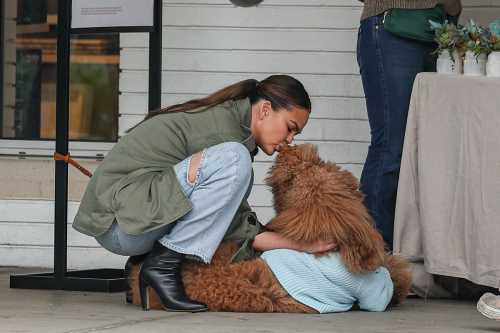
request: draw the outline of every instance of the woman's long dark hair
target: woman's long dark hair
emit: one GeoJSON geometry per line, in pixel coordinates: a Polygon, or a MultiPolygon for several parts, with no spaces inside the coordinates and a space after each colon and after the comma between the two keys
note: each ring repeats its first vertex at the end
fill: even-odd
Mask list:
{"type": "Polygon", "coordinates": [[[273,75],[260,82],[254,79],[244,80],[224,88],[204,98],[194,99],[181,104],[177,104],[164,108],[152,111],[139,123],[126,131],[129,132],[146,120],[158,115],[168,113],[186,112],[198,109],[192,113],[198,113],[203,112],[212,107],[225,101],[249,98],[252,106],[261,100],[265,100],[270,102],[272,107],[275,111],[284,110],[289,110],[293,107],[302,108],[311,111],[311,102],[309,96],[301,82],[290,76],[284,75],[273,75]]]}

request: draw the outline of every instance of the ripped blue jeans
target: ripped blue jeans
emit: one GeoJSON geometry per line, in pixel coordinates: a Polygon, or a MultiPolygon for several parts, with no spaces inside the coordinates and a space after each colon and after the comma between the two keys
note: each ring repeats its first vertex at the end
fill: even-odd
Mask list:
{"type": "Polygon", "coordinates": [[[189,182],[188,176],[192,155],[174,166],[177,177],[184,191],[192,205],[192,210],[173,223],[140,235],[130,235],[125,233],[115,221],[106,233],[96,238],[99,244],[109,251],[121,255],[129,256],[142,254],[150,251],[156,239],[164,246],[177,252],[185,254],[189,257],[209,263],[234,217],[239,206],[244,198],[248,198],[252,185],[253,172],[250,155],[247,149],[241,144],[233,142],[227,142],[203,150],[197,174],[194,183],[189,182]]]}

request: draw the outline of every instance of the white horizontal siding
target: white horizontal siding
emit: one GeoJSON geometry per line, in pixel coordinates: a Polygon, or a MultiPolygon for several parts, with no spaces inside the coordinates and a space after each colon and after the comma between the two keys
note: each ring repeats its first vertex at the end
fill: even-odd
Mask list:
{"type": "MultiPolygon", "coordinates": [[[[250,58],[247,51],[187,50],[163,50],[162,63],[163,70],[169,71],[202,72],[212,72],[247,73],[251,76],[256,73],[286,73],[290,75],[303,74],[330,74],[351,75],[358,74],[359,70],[352,52],[324,52],[252,51],[250,58]]],[[[148,50],[134,50],[123,51],[120,60],[121,70],[148,70],[148,50]]]]}
{"type": "Polygon", "coordinates": [[[500,5],[497,4],[496,7],[485,8],[477,7],[465,7],[459,21],[460,24],[465,25],[467,20],[472,19],[476,22],[486,27],[492,22],[496,20],[500,19],[500,5]]]}
{"type": "MultiPolygon", "coordinates": [[[[163,18],[164,25],[181,27],[182,26],[241,28],[274,29],[350,29],[357,28],[362,9],[358,7],[314,6],[273,6],[266,4],[256,7],[247,8],[212,5],[197,5],[181,4],[170,6],[164,3],[163,18]]],[[[336,0],[325,0],[324,3],[329,2],[334,5],[336,0]]]]}
{"type": "MultiPolygon", "coordinates": [[[[263,6],[277,6],[282,7],[291,6],[298,7],[296,6],[305,7],[315,7],[319,6],[326,7],[338,7],[342,6],[357,7],[361,7],[364,5],[360,2],[355,0],[336,0],[330,1],[326,0],[306,0],[308,1],[300,0],[267,0],[261,3],[258,7],[259,8],[263,6]]],[[[183,5],[187,4],[194,5],[198,5],[202,4],[207,5],[220,5],[228,7],[236,7],[228,0],[184,0],[186,1],[178,0],[163,0],[164,5],[183,5]]],[[[491,1],[489,0],[479,0],[482,1],[491,1]]]]}
{"type": "MultiPolygon", "coordinates": [[[[250,78],[249,74],[233,73],[226,73],[216,72],[212,73],[198,72],[176,72],[172,71],[163,73],[162,80],[162,93],[169,94],[188,94],[192,93],[203,94],[208,94],[216,90],[239,81],[250,78]]],[[[304,84],[312,97],[364,97],[361,81],[359,75],[325,75],[319,74],[313,75],[303,74],[293,75],[304,84]]],[[[140,71],[133,71],[123,70],[120,76],[120,91],[123,93],[147,93],[148,81],[148,73],[140,71]]],[[[259,73],[250,76],[258,80],[261,80],[272,74],[259,73]]]]}
{"type": "MultiPolygon", "coordinates": [[[[265,38],[262,38],[263,29],[249,29],[235,28],[230,30],[213,27],[164,27],[162,32],[164,49],[199,50],[264,50],[294,51],[339,52],[351,52],[355,49],[357,34],[357,29],[341,30],[312,29],[308,30],[285,30],[281,29],[265,30],[265,38]],[[192,44],[193,40],[197,40],[197,44],[192,44]],[[338,43],[339,39],[345,42],[338,43]],[[257,45],[252,45],[255,40],[257,45]]],[[[120,41],[121,48],[147,48],[149,44],[147,36],[140,34],[123,34],[120,41]]]]}
{"type": "MultiPolygon", "coordinates": [[[[0,245],[0,256],[2,259],[0,263],[3,266],[36,267],[54,267],[54,251],[52,246],[32,246],[0,245]]],[[[67,266],[68,270],[77,269],[116,268],[123,268],[128,257],[115,255],[99,247],[91,248],[68,247],[67,252],[67,266]]],[[[48,272],[52,272],[50,269],[48,272]]]]}
{"type": "MultiPolygon", "coordinates": [[[[53,246],[54,242],[54,201],[47,200],[0,199],[0,265],[9,266],[42,267],[52,267],[54,258],[53,246]]],[[[83,235],[72,229],[71,225],[79,205],[78,201],[69,201],[68,206],[68,248],[68,269],[80,269],[110,267],[122,269],[127,257],[114,255],[101,248],[94,238],[83,235]]]]}
{"type": "Polygon", "coordinates": [[[467,20],[472,19],[476,22],[486,27],[487,25],[496,20],[500,19],[500,0],[462,0],[463,11],[460,17],[459,24],[465,24],[467,20]]]}
{"type": "Polygon", "coordinates": [[[464,8],[471,7],[500,7],[498,0],[462,0],[462,5],[464,8]]]}

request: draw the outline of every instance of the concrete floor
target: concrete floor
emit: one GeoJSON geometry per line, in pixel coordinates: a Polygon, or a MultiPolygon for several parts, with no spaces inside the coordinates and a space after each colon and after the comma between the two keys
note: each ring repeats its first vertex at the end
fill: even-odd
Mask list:
{"type": "Polygon", "coordinates": [[[476,301],[407,299],[400,307],[390,308],[384,313],[373,313],[355,310],[344,313],[317,315],[295,314],[206,313],[173,313],[157,310],[144,312],[140,308],[125,304],[123,293],[100,293],[13,289],[9,289],[9,278],[11,274],[27,274],[41,270],[0,267],[0,288],[2,295],[0,299],[0,332],[97,332],[101,331],[125,333],[130,332],[215,332],[219,333],[226,332],[367,332],[500,332],[500,323],[486,318],[476,310],[476,301]]]}

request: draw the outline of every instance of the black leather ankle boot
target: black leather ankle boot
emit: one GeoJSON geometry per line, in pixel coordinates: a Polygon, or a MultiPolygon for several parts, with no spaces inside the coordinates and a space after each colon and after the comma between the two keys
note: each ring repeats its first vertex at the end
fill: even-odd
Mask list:
{"type": "Polygon", "coordinates": [[[149,252],[146,253],[141,255],[133,256],[129,257],[125,265],[124,274],[125,280],[125,284],[126,302],[128,303],[132,303],[132,299],[129,295],[131,290],[131,288],[128,281],[128,277],[129,277],[132,270],[135,266],[143,262],[149,254],[149,252]]]}
{"type": "Polygon", "coordinates": [[[143,311],[149,309],[148,289],[153,288],[158,295],[165,309],[169,311],[181,311],[194,312],[205,311],[208,307],[203,303],[191,300],[186,294],[182,280],[181,273],[181,268],[185,255],[176,252],[165,247],[156,241],[151,252],[144,262],[139,275],[139,285],[143,311]]]}

